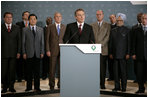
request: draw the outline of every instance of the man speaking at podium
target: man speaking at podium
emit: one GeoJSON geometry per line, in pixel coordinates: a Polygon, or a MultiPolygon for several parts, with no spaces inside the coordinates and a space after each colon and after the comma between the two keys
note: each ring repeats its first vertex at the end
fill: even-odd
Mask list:
{"type": "Polygon", "coordinates": [[[65,34],[63,40],[63,42],[67,44],[68,43],[74,43],[72,44],[77,43],[84,43],[82,44],[87,43],[95,43],[94,34],[91,26],[85,23],[84,24],[85,18],[85,13],[83,9],[77,9],[75,12],[75,17],[77,22],[71,23],[67,25],[65,34]]]}

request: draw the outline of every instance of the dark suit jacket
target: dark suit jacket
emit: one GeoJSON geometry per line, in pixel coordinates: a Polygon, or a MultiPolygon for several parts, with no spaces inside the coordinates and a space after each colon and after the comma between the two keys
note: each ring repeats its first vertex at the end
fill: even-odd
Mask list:
{"type": "Polygon", "coordinates": [[[95,43],[94,33],[91,26],[85,23],[84,24],[83,29],[81,35],[79,34],[78,25],[77,27],[77,22],[75,22],[67,25],[65,34],[63,40],[65,44],[69,39],[69,43],[95,43]]]}
{"type": "MultiPolygon", "coordinates": [[[[20,35],[21,35],[21,44],[22,44],[22,30],[26,26],[24,25],[24,21],[18,22],[15,24],[18,25],[20,29],[20,35]]],[[[21,47],[21,52],[22,52],[22,47],[21,47]]],[[[22,46],[22,45],[21,45],[22,46]]]]}
{"type": "MultiPolygon", "coordinates": [[[[131,47],[133,46],[133,36],[134,36],[134,31],[135,31],[135,29],[137,29],[138,27],[141,27],[141,24],[138,24],[138,23],[136,25],[132,26],[132,28],[130,32],[130,37],[131,37],[131,47]]],[[[132,50],[131,50],[131,53],[132,53],[132,50]]],[[[132,49],[132,48],[131,48],[132,49]]]]}
{"type": "Polygon", "coordinates": [[[124,59],[126,55],[126,54],[130,54],[130,34],[129,36],[130,31],[127,27],[123,26],[121,27],[117,27],[111,30],[109,42],[109,54],[112,54],[115,59],[124,59]]]}
{"type": "Polygon", "coordinates": [[[147,55],[147,35],[144,35],[144,31],[143,31],[142,27],[143,26],[139,27],[135,29],[134,29],[133,33],[134,31],[133,39],[132,54],[132,55],[136,55],[136,59],[139,60],[143,60],[145,55],[146,59],[147,57],[146,53],[147,55]]]}
{"type": "Polygon", "coordinates": [[[11,31],[12,32],[8,32],[8,31],[5,24],[2,24],[1,27],[1,57],[4,58],[15,57],[16,58],[17,53],[20,53],[21,47],[20,30],[19,27],[15,25],[12,24],[11,31]]]}
{"type": "Polygon", "coordinates": [[[20,21],[22,22],[17,22],[16,25],[17,25],[22,29],[24,27],[25,27],[24,21],[20,21]]]}
{"type": "Polygon", "coordinates": [[[47,30],[46,34],[47,32],[46,45],[46,51],[50,51],[51,52],[51,56],[58,56],[60,50],[59,45],[59,43],[63,43],[63,38],[65,31],[66,28],[65,25],[61,24],[60,30],[60,34],[58,37],[57,28],[56,30],[56,25],[54,24],[50,24],[52,25],[48,26],[47,30]]]}
{"type": "Polygon", "coordinates": [[[115,24],[116,25],[109,24],[111,25],[111,29],[115,28],[117,25],[115,24]]]}
{"type": "Polygon", "coordinates": [[[38,58],[40,58],[40,54],[44,54],[44,37],[43,28],[36,26],[35,38],[31,30],[30,26],[28,27],[23,28],[22,37],[22,51],[24,55],[26,53],[27,54],[27,58],[32,58],[34,56],[34,52],[36,56],[38,58]]]}

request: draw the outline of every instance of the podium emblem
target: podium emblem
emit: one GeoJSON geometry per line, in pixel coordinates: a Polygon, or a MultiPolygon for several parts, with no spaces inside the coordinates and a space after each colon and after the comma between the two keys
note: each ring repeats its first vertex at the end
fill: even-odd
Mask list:
{"type": "Polygon", "coordinates": [[[92,48],[91,49],[94,51],[96,48],[96,46],[94,45],[90,47],[92,48]]]}

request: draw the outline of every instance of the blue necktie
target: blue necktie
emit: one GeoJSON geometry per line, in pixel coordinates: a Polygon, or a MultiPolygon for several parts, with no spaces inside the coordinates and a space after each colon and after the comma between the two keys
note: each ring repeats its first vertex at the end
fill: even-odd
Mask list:
{"type": "Polygon", "coordinates": [[[58,23],[57,28],[58,36],[60,33],[60,25],[58,23]]]}

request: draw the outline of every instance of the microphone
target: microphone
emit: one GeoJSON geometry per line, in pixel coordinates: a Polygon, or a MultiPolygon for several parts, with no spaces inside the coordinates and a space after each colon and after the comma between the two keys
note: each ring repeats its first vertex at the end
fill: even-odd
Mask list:
{"type": "Polygon", "coordinates": [[[93,44],[96,44],[91,40],[89,41],[93,44]]]}
{"type": "Polygon", "coordinates": [[[79,32],[76,31],[70,38],[70,39],[66,41],[66,44],[70,43],[68,42],[79,32]]]}

